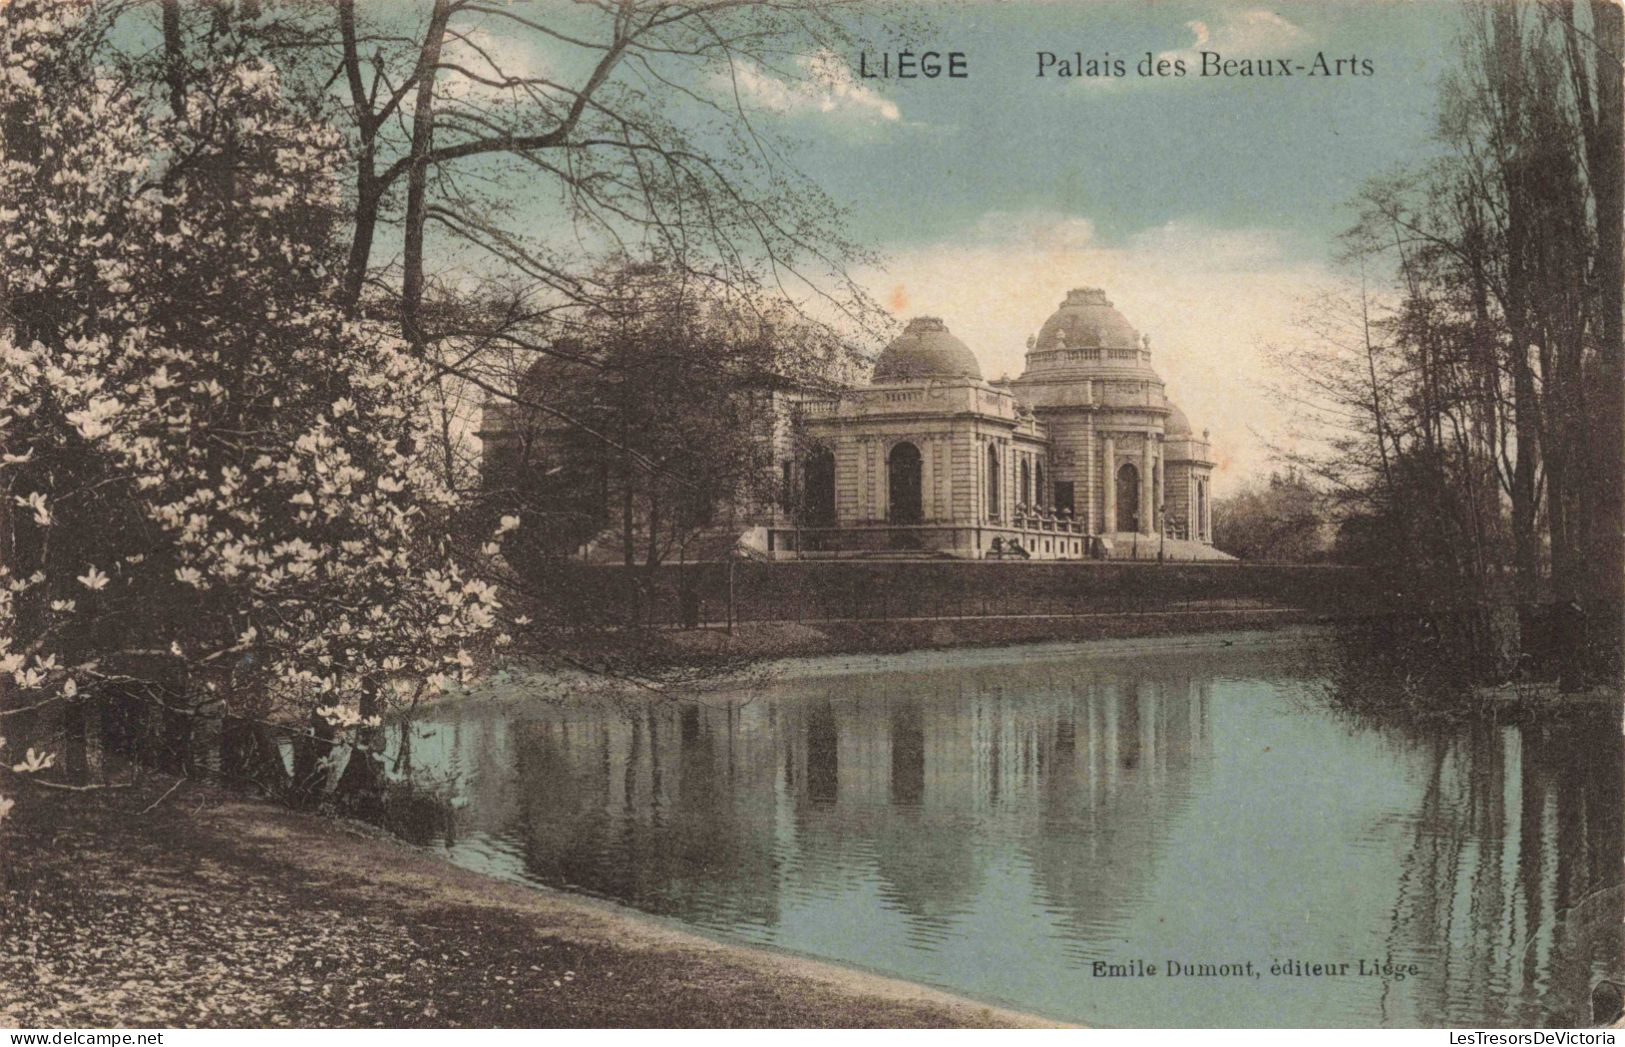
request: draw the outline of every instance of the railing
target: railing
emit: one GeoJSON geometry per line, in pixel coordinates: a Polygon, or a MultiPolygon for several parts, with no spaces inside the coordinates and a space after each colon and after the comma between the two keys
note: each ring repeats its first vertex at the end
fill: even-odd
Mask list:
{"type": "Polygon", "coordinates": [[[1078,535],[1085,535],[1089,533],[1083,522],[1072,516],[1062,513],[1053,513],[1043,509],[1035,510],[1018,508],[1013,515],[1011,526],[1019,530],[1023,530],[1078,535]]]}
{"type": "Polygon", "coordinates": [[[1047,521],[1035,516],[1012,522],[990,521],[979,525],[945,524],[892,525],[882,522],[834,527],[766,528],[766,553],[770,559],[823,559],[870,554],[899,554],[961,559],[976,559],[1014,555],[1018,546],[1037,559],[1085,559],[1097,553],[1092,540],[1082,522],[1053,518],[1047,521]]]}

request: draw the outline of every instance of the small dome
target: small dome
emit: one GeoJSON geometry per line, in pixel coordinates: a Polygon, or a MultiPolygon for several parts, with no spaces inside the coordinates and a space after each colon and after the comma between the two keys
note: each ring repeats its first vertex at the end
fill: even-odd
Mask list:
{"type": "Polygon", "coordinates": [[[1114,307],[1101,288],[1077,288],[1068,292],[1066,299],[1042,326],[1032,348],[1039,352],[1063,347],[1078,348],[1137,348],[1140,344],[1140,335],[1114,307]]]}
{"type": "Polygon", "coordinates": [[[1189,420],[1183,411],[1176,405],[1170,402],[1168,405],[1170,412],[1165,421],[1164,437],[1173,438],[1190,438],[1193,433],[1189,420]]]}
{"type": "Polygon", "coordinates": [[[929,378],[967,377],[981,381],[982,375],[976,357],[964,343],[949,332],[941,319],[934,317],[917,317],[909,322],[903,333],[883,350],[875,366],[872,383],[879,384],[929,378]]]}

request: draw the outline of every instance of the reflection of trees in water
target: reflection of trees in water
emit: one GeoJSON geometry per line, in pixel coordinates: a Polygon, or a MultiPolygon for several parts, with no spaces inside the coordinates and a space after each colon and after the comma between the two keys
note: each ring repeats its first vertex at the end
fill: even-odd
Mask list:
{"type": "Polygon", "coordinates": [[[1436,1021],[1446,1015],[1475,1015],[1474,1022],[1532,1025],[1579,1024],[1589,1020],[1589,991],[1598,978],[1618,975],[1624,905],[1620,888],[1621,831],[1621,745],[1617,730],[1601,722],[1557,727],[1497,727],[1485,724],[1420,740],[1432,758],[1393,908],[1389,947],[1399,959],[1414,954],[1424,969],[1417,980],[1388,994],[1396,1005],[1402,992],[1415,1008],[1412,1021],[1436,1021]]]}
{"type": "MultiPolygon", "coordinates": [[[[879,902],[892,913],[875,936],[904,934],[918,946],[952,934],[972,907],[1040,906],[1074,958],[1094,958],[1093,945],[1136,925],[1172,834],[1211,757],[1209,681],[1224,676],[1224,655],[1210,652],[1199,662],[1174,658],[997,666],[931,675],[894,673],[794,682],[745,706],[571,707],[447,723],[414,745],[413,761],[474,774],[478,796],[469,819],[519,845],[530,874],[713,926],[770,925],[791,909],[805,916],[879,902]]],[[[1348,717],[1351,731],[1388,749],[1375,765],[1399,773],[1398,837],[1387,820],[1367,839],[1306,842],[1306,846],[1380,846],[1381,892],[1395,892],[1385,928],[1356,929],[1356,936],[1384,931],[1389,955],[1421,964],[1422,975],[1381,989],[1388,1023],[1570,1024],[1586,1019],[1588,991],[1621,950],[1621,745],[1612,724],[1565,727],[1401,726],[1389,715],[1348,717]]],[[[1236,663],[1249,680],[1273,679],[1267,658],[1252,650],[1236,663]]]]}
{"type": "Polygon", "coordinates": [[[1407,715],[1415,720],[1458,716],[1471,695],[1480,670],[1462,646],[1448,642],[1428,623],[1398,615],[1366,620],[1340,622],[1327,643],[1305,646],[1300,653],[1300,669],[1305,679],[1320,680],[1326,697],[1335,707],[1359,714],[1407,715]]]}

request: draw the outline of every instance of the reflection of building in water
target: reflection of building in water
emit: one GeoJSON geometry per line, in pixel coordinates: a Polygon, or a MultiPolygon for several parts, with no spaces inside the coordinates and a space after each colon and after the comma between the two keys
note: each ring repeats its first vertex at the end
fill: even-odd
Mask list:
{"type": "Polygon", "coordinates": [[[863,881],[873,885],[885,905],[908,916],[911,938],[934,938],[971,906],[986,882],[986,862],[1009,850],[1020,856],[1047,906],[1080,922],[1115,912],[1152,871],[1171,805],[1178,804],[1205,745],[1206,686],[1164,671],[1110,677],[1009,666],[951,674],[844,677],[825,696],[713,706],[685,703],[634,709],[585,704],[534,709],[511,722],[497,717],[425,725],[413,752],[420,767],[466,775],[475,800],[461,829],[522,856],[528,875],[702,922],[774,924],[784,892],[822,894],[863,881]]]}
{"type": "Polygon", "coordinates": [[[921,679],[900,674],[841,681],[849,700],[811,702],[785,708],[785,716],[801,722],[787,732],[790,791],[797,797],[796,836],[803,859],[790,874],[820,883],[836,871],[828,867],[863,862],[880,876],[885,897],[915,920],[917,934],[941,933],[954,916],[967,910],[986,880],[985,862],[1006,844],[1023,854],[1044,904],[1079,925],[1117,916],[1151,874],[1173,809],[1187,796],[1194,768],[1206,751],[1207,682],[1159,671],[1109,676],[1006,668],[921,679]]]}
{"type": "Polygon", "coordinates": [[[1196,762],[1207,750],[1206,718],[1209,684],[1180,676],[1143,676],[1112,683],[1094,683],[1086,700],[1075,702],[1051,732],[1038,829],[1027,848],[1045,904],[1077,931],[1075,951],[1086,951],[1107,927],[1118,925],[1146,882],[1169,826],[1191,794],[1196,762]]]}
{"type": "MultiPolygon", "coordinates": [[[[1618,976],[1625,891],[1622,887],[1621,742],[1615,729],[1478,727],[1426,732],[1347,722],[1271,695],[1272,683],[1295,679],[1254,652],[1236,656],[1248,675],[1235,689],[1218,653],[1111,658],[785,680],[740,703],[531,707],[507,720],[453,712],[413,749],[418,766],[471,776],[469,863],[579,888],[697,923],[972,989],[988,981],[955,982],[969,955],[1000,955],[1012,980],[1038,969],[1070,973],[1126,941],[1151,943],[1164,923],[1173,936],[1228,926],[1256,949],[1338,947],[1330,957],[1418,962],[1421,973],[1402,982],[1331,980],[1281,1003],[1296,1021],[1385,1021],[1390,1024],[1578,1024],[1596,980],[1618,976]]],[[[1254,995],[1198,986],[1179,999],[1161,984],[1117,988],[1118,1021],[1168,1013],[1246,1020],[1254,995]]],[[[1036,976],[1032,1006],[1071,1007],[1036,976]]]]}
{"type": "Polygon", "coordinates": [[[523,840],[529,871],[546,882],[570,884],[658,911],[688,916],[698,896],[712,917],[771,924],[776,918],[777,897],[773,824],[775,761],[770,737],[760,730],[742,728],[743,718],[760,718],[757,710],[687,704],[645,709],[625,715],[611,708],[588,720],[583,709],[567,709],[520,724],[514,748],[521,810],[515,831],[523,840]]]}

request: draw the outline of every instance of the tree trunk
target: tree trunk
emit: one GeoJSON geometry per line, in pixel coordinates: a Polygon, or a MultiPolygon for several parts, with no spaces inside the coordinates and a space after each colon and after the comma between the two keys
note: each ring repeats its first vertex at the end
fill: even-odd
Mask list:
{"type": "Polygon", "coordinates": [[[340,298],[340,305],[352,316],[356,314],[364,288],[382,197],[381,191],[376,185],[376,178],[369,169],[372,159],[370,151],[364,150],[358,161],[357,190],[357,206],[351,243],[340,298]]]}
{"type": "Polygon", "coordinates": [[[1625,14],[1615,1],[1591,0],[1596,76],[1596,118],[1586,139],[1586,150],[1597,223],[1594,261],[1600,319],[1593,396],[1595,468],[1590,479],[1595,500],[1590,539],[1593,568],[1590,573],[1592,600],[1611,612],[1619,609],[1625,574],[1625,442],[1625,311],[1625,277],[1621,265],[1622,235],[1622,192],[1625,188],[1625,133],[1625,83],[1621,62],[1625,59],[1625,14]]]}
{"type": "Polygon", "coordinates": [[[324,794],[327,777],[326,758],[330,756],[335,732],[331,724],[313,713],[308,722],[309,733],[297,736],[295,740],[293,773],[290,785],[290,795],[293,802],[303,806],[314,806],[324,794]]]}
{"type": "Polygon", "coordinates": [[[164,66],[170,109],[177,119],[184,118],[186,113],[186,79],[181,32],[179,0],[163,0],[161,10],[162,33],[164,48],[164,66]]]}
{"type": "Polygon", "coordinates": [[[1528,344],[1513,347],[1512,364],[1514,387],[1514,428],[1517,447],[1512,480],[1511,504],[1518,600],[1526,605],[1533,604],[1539,597],[1541,566],[1540,540],[1537,528],[1540,492],[1537,483],[1539,444],[1535,402],[1536,394],[1528,357],[1528,344]]]}
{"type": "Polygon", "coordinates": [[[426,340],[421,321],[421,308],[424,289],[424,231],[426,212],[428,157],[433,141],[436,73],[450,10],[450,0],[436,0],[420,53],[417,71],[418,81],[414,108],[406,207],[401,316],[403,335],[417,353],[423,352],[426,340]]]}
{"type": "Polygon", "coordinates": [[[354,316],[363,291],[383,193],[376,174],[376,141],[379,122],[362,79],[354,0],[338,0],[336,7],[344,64],[360,142],[356,160],[356,211],[340,301],[347,312],[354,316]]]}

